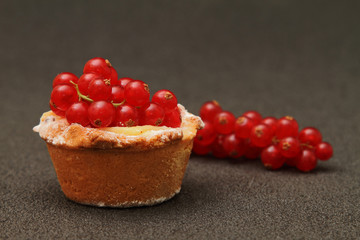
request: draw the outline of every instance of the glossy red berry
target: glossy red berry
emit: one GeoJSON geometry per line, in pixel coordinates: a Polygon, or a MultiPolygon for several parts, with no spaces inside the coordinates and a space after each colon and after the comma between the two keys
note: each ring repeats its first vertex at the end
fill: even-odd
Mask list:
{"type": "Polygon", "coordinates": [[[162,107],[155,103],[152,103],[152,102],[148,104],[140,109],[139,108],[140,116],[140,125],[147,125],[160,126],[163,122],[165,115],[165,113],[162,107]]]}
{"type": "Polygon", "coordinates": [[[150,92],[149,89],[148,85],[146,84],[142,81],[138,80],[135,80],[130,82],[126,85],[124,94],[126,101],[127,102],[132,105],[136,107],[142,106],[148,103],[149,103],[150,92]]]}
{"type": "Polygon", "coordinates": [[[300,143],[296,138],[292,137],[288,137],[281,139],[278,146],[281,154],[285,157],[288,158],[293,158],[297,156],[300,152],[300,143]]]}
{"type": "Polygon", "coordinates": [[[86,73],[82,75],[81,75],[78,81],[78,86],[80,93],[86,96],[88,96],[89,92],[88,90],[90,82],[93,80],[97,79],[101,79],[103,78],[99,75],[94,73],[86,73]]]}
{"type": "Polygon", "coordinates": [[[116,108],[116,112],[115,125],[121,127],[130,127],[137,126],[139,123],[139,119],[138,112],[136,108],[132,106],[127,104],[122,104],[124,105],[119,106],[116,108]]]}
{"type": "Polygon", "coordinates": [[[54,107],[62,111],[66,111],[72,104],[80,100],[79,99],[76,89],[74,87],[67,85],[57,85],[52,91],[51,96],[51,100],[53,104],[54,107]]]}
{"type": "Polygon", "coordinates": [[[200,155],[208,155],[206,154],[210,153],[211,148],[209,147],[211,146],[204,146],[199,144],[195,144],[194,142],[193,148],[194,149],[192,149],[195,154],[200,155]]]}
{"type": "Polygon", "coordinates": [[[281,139],[287,137],[297,137],[298,135],[298,124],[296,120],[292,117],[290,116],[286,116],[281,118],[280,118],[277,123],[277,127],[275,135],[276,135],[278,139],[281,139]]]}
{"type": "Polygon", "coordinates": [[[102,100],[107,101],[111,99],[112,93],[112,88],[109,79],[95,79],[90,82],[88,90],[89,96],[92,100],[96,101],[100,101],[102,100]]]}
{"type": "Polygon", "coordinates": [[[278,169],[282,167],[286,160],[281,154],[279,149],[273,145],[270,145],[261,152],[261,160],[265,167],[272,170],[278,169]]]}
{"type": "Polygon", "coordinates": [[[205,123],[204,121],[204,126],[202,129],[198,130],[195,138],[194,141],[197,144],[207,146],[205,145],[210,145],[215,139],[217,135],[212,123],[207,121],[205,123]]]}
{"type": "Polygon", "coordinates": [[[272,140],[272,134],[271,129],[268,125],[262,124],[258,124],[252,128],[250,135],[250,140],[253,145],[257,147],[265,147],[270,145],[272,140]]]}
{"type": "Polygon", "coordinates": [[[90,123],[90,121],[88,117],[88,104],[84,102],[78,102],[73,104],[67,109],[66,114],[66,118],[69,123],[69,124],[76,123],[77,123],[85,127],[89,125],[90,123]]]}
{"type": "Polygon", "coordinates": [[[200,116],[203,121],[208,121],[212,122],[217,114],[223,111],[221,107],[217,101],[214,100],[212,101],[205,102],[201,107],[200,110],[200,116]]]}
{"type": "Polygon", "coordinates": [[[180,111],[178,108],[176,108],[171,111],[165,113],[165,115],[164,120],[162,125],[165,126],[173,128],[177,128],[181,126],[181,121],[182,123],[180,111]]]}
{"type": "Polygon", "coordinates": [[[110,68],[111,70],[110,76],[111,84],[112,85],[114,86],[118,84],[118,74],[116,70],[111,66],[110,68]]]}
{"type": "Polygon", "coordinates": [[[307,172],[312,170],[316,167],[317,163],[317,160],[315,155],[314,152],[308,149],[305,149],[301,151],[300,156],[299,156],[297,161],[296,168],[300,170],[300,171],[307,172]]]}
{"type": "Polygon", "coordinates": [[[306,127],[299,132],[299,136],[298,137],[301,143],[304,143],[310,145],[314,147],[322,141],[322,136],[319,130],[315,128],[311,127],[306,127]]]}
{"type": "Polygon", "coordinates": [[[63,117],[65,117],[65,111],[60,110],[54,106],[53,102],[50,100],[49,103],[50,109],[57,115],[63,117]]]}
{"type": "Polygon", "coordinates": [[[121,87],[125,88],[128,83],[135,80],[131,79],[133,78],[129,78],[125,77],[126,78],[120,78],[118,81],[117,85],[121,86],[121,87]]]}
{"type": "Polygon", "coordinates": [[[245,116],[238,117],[235,123],[235,133],[236,137],[242,139],[249,138],[250,136],[251,129],[253,128],[255,124],[254,124],[253,120],[245,116]]]}
{"type": "Polygon", "coordinates": [[[223,144],[223,147],[228,156],[232,158],[238,158],[244,155],[246,148],[244,141],[244,139],[239,139],[234,135],[236,134],[230,134],[225,136],[223,144]]]}
{"type": "Polygon", "coordinates": [[[68,72],[64,72],[59,74],[54,78],[53,83],[53,89],[55,86],[62,85],[66,85],[73,86],[72,82],[76,84],[78,81],[78,80],[77,76],[72,73],[68,72]]]}
{"type": "Polygon", "coordinates": [[[226,158],[227,156],[227,155],[226,151],[225,151],[223,146],[225,135],[218,134],[213,143],[210,145],[212,154],[214,156],[217,158],[226,158]]]}
{"type": "Polygon", "coordinates": [[[272,135],[274,135],[276,131],[277,127],[277,122],[278,120],[274,117],[265,117],[267,118],[263,118],[261,121],[261,123],[268,125],[271,129],[272,135]]]}
{"type": "Polygon", "coordinates": [[[154,102],[161,106],[165,111],[166,112],[170,111],[176,108],[178,103],[177,99],[175,95],[175,94],[168,90],[159,90],[154,94],[152,98],[152,102],[154,102]]]}
{"type": "Polygon", "coordinates": [[[215,116],[213,123],[215,129],[217,133],[222,134],[229,134],[233,132],[235,127],[235,123],[236,121],[235,117],[231,112],[227,111],[222,111],[215,116]]]}
{"type": "Polygon", "coordinates": [[[92,103],[91,103],[89,107],[88,108],[88,116],[92,126],[97,127],[109,127],[115,118],[115,108],[111,103],[104,101],[96,101],[92,103]]]}
{"type": "Polygon", "coordinates": [[[260,123],[262,119],[262,118],[261,114],[256,111],[255,111],[251,110],[253,111],[248,111],[243,114],[243,116],[245,116],[253,120],[254,124],[256,125],[260,123]]]}
{"type": "Polygon", "coordinates": [[[125,100],[124,93],[124,89],[120,86],[112,86],[111,91],[111,101],[114,103],[121,103],[125,100]]]}
{"type": "Polygon", "coordinates": [[[109,61],[104,59],[104,58],[97,57],[89,60],[85,65],[83,71],[83,73],[94,73],[99,75],[103,77],[104,78],[110,79],[111,77],[111,65],[109,61]]]}
{"type": "Polygon", "coordinates": [[[333,149],[331,145],[327,142],[322,142],[318,144],[317,144],[315,148],[315,156],[320,160],[326,161],[327,160],[331,158],[333,154],[333,149]]]}

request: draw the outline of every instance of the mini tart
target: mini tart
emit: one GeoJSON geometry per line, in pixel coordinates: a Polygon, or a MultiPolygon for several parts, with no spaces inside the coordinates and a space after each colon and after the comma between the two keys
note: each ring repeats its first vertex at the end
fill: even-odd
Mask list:
{"type": "Polygon", "coordinates": [[[39,133],[41,138],[45,140],[62,190],[67,198],[76,202],[89,205],[113,207],[128,207],[154,205],[169,199],[180,192],[182,180],[187,166],[196,132],[203,126],[201,119],[187,112],[183,106],[179,104],[182,121],[180,128],[157,127],[151,126],[96,128],[89,128],[76,124],[69,125],[65,118],[56,115],[51,111],[44,113],[38,126],[34,127],[34,131],[39,133]]]}

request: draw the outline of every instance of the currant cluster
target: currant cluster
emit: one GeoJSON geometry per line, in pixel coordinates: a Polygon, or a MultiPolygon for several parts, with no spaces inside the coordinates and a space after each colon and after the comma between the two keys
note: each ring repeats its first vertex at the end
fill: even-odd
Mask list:
{"type": "Polygon", "coordinates": [[[259,157],[266,168],[275,170],[281,167],[285,164],[295,167],[301,171],[307,172],[312,170],[316,167],[317,159],[325,161],[332,157],[333,151],[332,146],[326,142],[322,142],[322,135],[318,129],[311,127],[306,127],[299,132],[298,122],[292,117],[288,116],[277,119],[273,117],[269,117],[263,118],[257,111],[247,111],[241,116],[237,118],[229,111],[224,111],[216,101],[210,101],[203,104],[200,110],[200,116],[204,122],[204,128],[198,131],[194,143],[193,152],[199,155],[206,155],[210,153],[214,156],[220,158],[238,158],[243,156],[250,159],[255,159],[259,157]]]}
{"type": "Polygon", "coordinates": [[[118,74],[108,60],[98,57],[89,60],[84,66],[83,73],[79,78],[72,73],[64,72],[57,75],[53,81],[53,87],[49,104],[52,111],[58,115],[66,118],[69,123],[78,123],[85,127],[107,127],[112,126],[129,127],[141,125],[166,126],[175,128],[180,126],[181,122],[180,112],[177,106],[177,98],[170,90],[161,90],[155,93],[150,102],[150,91],[148,85],[142,81],[129,78],[122,78],[118,79],[118,74]]]}

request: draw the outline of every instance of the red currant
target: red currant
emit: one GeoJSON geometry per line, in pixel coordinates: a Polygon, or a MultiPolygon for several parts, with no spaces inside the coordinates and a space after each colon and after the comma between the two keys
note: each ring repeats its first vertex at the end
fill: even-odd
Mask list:
{"type": "Polygon", "coordinates": [[[164,120],[162,125],[165,126],[173,128],[177,128],[181,126],[181,121],[182,123],[181,116],[180,112],[178,108],[176,108],[171,111],[165,113],[165,115],[164,120]]]}
{"type": "Polygon", "coordinates": [[[241,139],[249,138],[250,136],[251,129],[254,127],[254,123],[253,120],[245,116],[240,116],[242,117],[237,118],[235,125],[235,131],[236,137],[240,138],[241,139]]]}
{"type": "Polygon", "coordinates": [[[314,152],[308,149],[303,149],[299,156],[297,161],[296,168],[300,170],[300,171],[307,172],[312,170],[316,167],[317,163],[317,160],[315,155],[314,152]]]}
{"type": "Polygon", "coordinates": [[[276,131],[277,127],[277,122],[278,120],[274,117],[267,117],[263,119],[262,119],[261,123],[268,125],[271,129],[272,135],[274,135],[276,131]]]}
{"type": "Polygon", "coordinates": [[[296,138],[292,137],[287,137],[282,139],[281,139],[279,143],[279,148],[280,152],[284,157],[289,158],[293,158],[297,156],[300,152],[300,143],[296,138]]]}
{"type": "Polygon", "coordinates": [[[148,103],[149,103],[150,92],[149,89],[148,85],[146,84],[142,81],[138,80],[135,80],[130,82],[126,85],[124,94],[126,101],[127,102],[132,105],[136,107],[142,106],[148,103]]]}
{"type": "Polygon", "coordinates": [[[216,115],[213,122],[215,130],[220,134],[229,134],[233,132],[235,127],[235,121],[236,121],[235,117],[231,112],[227,111],[222,111],[216,115]]]}
{"type": "Polygon", "coordinates": [[[111,70],[110,78],[111,82],[111,86],[112,84],[113,86],[117,85],[118,81],[118,74],[116,70],[111,66],[110,68],[111,70]]]}
{"type": "Polygon", "coordinates": [[[244,139],[240,139],[236,138],[235,134],[229,134],[224,138],[223,147],[228,156],[232,158],[238,158],[245,154],[246,147],[244,141],[244,139]]]}
{"type": "Polygon", "coordinates": [[[56,115],[60,116],[65,117],[65,111],[60,110],[54,106],[53,102],[50,100],[49,103],[50,108],[56,115]]]}
{"type": "Polygon", "coordinates": [[[258,124],[252,128],[250,135],[250,140],[253,145],[259,147],[265,147],[271,144],[272,138],[273,137],[272,134],[271,129],[268,125],[262,124],[258,124]]]}
{"type": "Polygon", "coordinates": [[[176,97],[171,91],[167,90],[159,90],[154,94],[152,98],[152,102],[154,102],[160,105],[165,111],[166,112],[170,111],[177,107],[177,99],[176,97]]]}
{"type": "Polygon", "coordinates": [[[139,110],[140,112],[140,125],[150,125],[157,126],[161,125],[164,119],[165,115],[165,113],[162,107],[155,103],[152,103],[152,102],[147,105],[143,107],[139,110]]]}
{"type": "Polygon", "coordinates": [[[121,103],[123,102],[125,98],[124,97],[124,89],[120,86],[112,86],[111,97],[111,101],[114,103],[121,103]]]}
{"type": "Polygon", "coordinates": [[[223,145],[225,136],[226,135],[220,135],[222,134],[218,135],[217,136],[212,144],[210,145],[213,156],[215,156],[217,158],[226,158],[227,156],[226,150],[225,152],[223,145]]]}
{"type": "Polygon", "coordinates": [[[112,95],[112,88],[109,79],[95,79],[90,82],[88,90],[89,92],[89,96],[92,100],[97,101],[103,100],[106,101],[110,100],[112,95]]]}
{"type": "Polygon", "coordinates": [[[213,126],[211,122],[204,122],[204,126],[202,129],[198,130],[195,138],[194,141],[197,144],[207,146],[205,145],[209,145],[215,140],[216,136],[216,133],[213,126]]]}
{"type": "Polygon", "coordinates": [[[244,154],[245,158],[250,159],[257,159],[260,155],[263,148],[258,147],[254,146],[247,138],[247,141],[245,141],[246,149],[244,154]]]}
{"type": "Polygon", "coordinates": [[[292,117],[290,116],[286,116],[281,118],[280,118],[277,123],[276,135],[278,139],[281,139],[287,137],[294,137],[298,136],[298,124],[296,120],[292,117]]]}
{"type": "Polygon", "coordinates": [[[253,120],[254,124],[256,125],[260,123],[262,119],[262,116],[256,111],[251,110],[253,111],[248,111],[243,114],[243,116],[245,116],[253,120]]]}
{"type": "Polygon", "coordinates": [[[265,167],[273,170],[278,169],[282,167],[286,160],[281,154],[279,149],[273,145],[271,145],[263,150],[261,153],[261,160],[265,167]]]}
{"type": "Polygon", "coordinates": [[[124,127],[130,127],[137,126],[139,123],[138,112],[135,107],[132,106],[127,104],[123,104],[125,105],[118,106],[116,109],[116,116],[115,123],[117,126],[124,127]]]}
{"type": "Polygon", "coordinates": [[[101,79],[101,76],[97,74],[93,73],[86,73],[82,75],[81,75],[78,82],[78,86],[80,93],[81,93],[86,96],[89,94],[88,91],[89,85],[91,81],[97,79],[101,79]]]}
{"type": "Polygon", "coordinates": [[[223,111],[221,107],[217,101],[213,100],[214,101],[209,101],[204,103],[200,109],[200,116],[203,121],[208,121],[212,122],[217,114],[223,111]]]}
{"type": "Polygon", "coordinates": [[[51,96],[51,100],[52,102],[54,107],[62,111],[66,111],[73,103],[78,101],[79,99],[77,92],[75,88],[67,85],[57,85],[52,91],[51,96]]]}
{"type": "Polygon", "coordinates": [[[194,149],[192,149],[195,154],[200,155],[207,155],[210,151],[210,149],[211,151],[210,146],[204,146],[199,144],[195,144],[194,142],[193,148],[194,149]]]}
{"type": "Polygon", "coordinates": [[[315,148],[315,156],[320,160],[326,161],[327,160],[331,158],[333,154],[333,149],[331,145],[327,142],[322,142],[318,144],[317,144],[315,148]]]}
{"type": "Polygon", "coordinates": [[[92,103],[91,103],[89,107],[88,108],[88,116],[91,123],[94,127],[106,127],[110,126],[113,121],[115,117],[115,108],[111,103],[104,101],[96,101],[92,103]]]}
{"type": "Polygon", "coordinates": [[[83,73],[94,73],[99,75],[105,78],[110,79],[111,77],[111,65],[109,61],[99,57],[97,57],[89,60],[85,65],[83,71],[83,73]]]}
{"type": "Polygon", "coordinates": [[[306,127],[299,132],[299,139],[301,143],[309,144],[310,145],[314,147],[322,141],[322,136],[319,130],[315,128],[311,127],[306,127]]]}
{"type": "Polygon", "coordinates": [[[134,80],[130,78],[121,78],[118,80],[118,84],[116,84],[124,88],[125,88],[128,83],[134,80]]]}
{"type": "Polygon", "coordinates": [[[90,124],[90,122],[88,116],[88,104],[84,102],[78,102],[73,104],[67,109],[66,114],[66,118],[69,123],[69,124],[76,123],[80,124],[85,127],[90,124]]]}
{"type": "Polygon", "coordinates": [[[72,73],[68,72],[64,72],[59,74],[54,78],[53,83],[53,88],[58,85],[66,85],[73,86],[72,82],[76,84],[78,81],[78,80],[77,76],[72,73]]]}

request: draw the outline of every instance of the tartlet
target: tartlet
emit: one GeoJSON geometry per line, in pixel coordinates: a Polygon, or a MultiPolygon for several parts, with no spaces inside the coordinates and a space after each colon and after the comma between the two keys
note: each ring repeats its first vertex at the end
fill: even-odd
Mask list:
{"type": "Polygon", "coordinates": [[[34,132],[39,132],[40,137],[45,140],[62,190],[67,198],[79,203],[96,206],[117,207],[124,207],[145,206],[157,204],[169,199],[179,192],[190,155],[196,133],[203,125],[200,118],[186,111],[185,107],[178,105],[180,111],[182,122],[179,128],[148,126],[124,127],[92,128],[84,127],[79,124],[69,124],[65,118],[58,116],[51,111],[44,113],[40,120],[40,124],[34,128],[34,132]]]}

